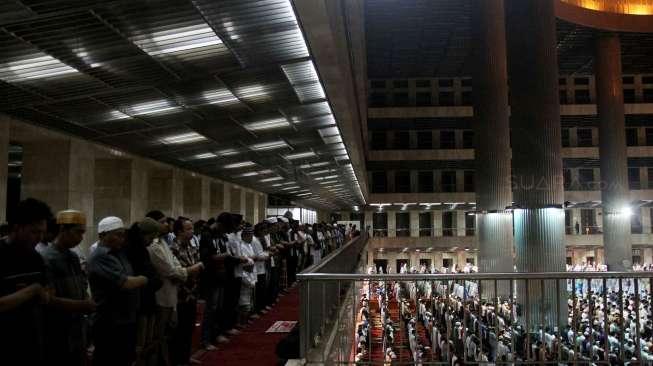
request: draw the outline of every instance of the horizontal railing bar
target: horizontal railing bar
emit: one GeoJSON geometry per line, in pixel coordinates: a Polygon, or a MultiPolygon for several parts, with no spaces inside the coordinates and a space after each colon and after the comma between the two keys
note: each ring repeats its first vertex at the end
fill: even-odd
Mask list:
{"type": "Polygon", "coordinates": [[[306,281],[321,280],[353,280],[357,281],[368,280],[380,281],[385,280],[418,281],[459,280],[514,280],[537,279],[548,279],[552,280],[557,279],[561,280],[574,278],[579,279],[605,279],[653,278],[653,272],[532,272],[528,273],[518,272],[513,272],[509,273],[472,273],[450,274],[366,274],[302,273],[297,275],[298,279],[306,281]]]}

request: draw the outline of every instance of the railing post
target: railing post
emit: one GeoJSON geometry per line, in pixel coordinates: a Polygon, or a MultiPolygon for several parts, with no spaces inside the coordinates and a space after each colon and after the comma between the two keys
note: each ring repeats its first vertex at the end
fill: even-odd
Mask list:
{"type": "Polygon", "coordinates": [[[309,331],[310,323],[309,317],[310,311],[310,297],[308,285],[309,281],[300,278],[299,282],[300,290],[300,320],[299,324],[300,330],[300,358],[307,358],[308,349],[310,348],[310,329],[309,331]]]}

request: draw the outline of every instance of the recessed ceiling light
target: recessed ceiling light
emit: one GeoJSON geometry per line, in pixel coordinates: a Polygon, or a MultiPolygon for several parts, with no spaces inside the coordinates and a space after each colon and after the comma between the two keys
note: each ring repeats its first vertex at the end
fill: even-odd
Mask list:
{"type": "Polygon", "coordinates": [[[307,158],[316,156],[315,152],[311,151],[306,151],[308,152],[303,152],[285,155],[284,157],[287,159],[291,160],[307,158]]]}
{"type": "Polygon", "coordinates": [[[25,80],[50,78],[80,72],[73,68],[53,57],[40,52],[27,58],[2,64],[0,64],[0,80],[7,82],[20,82],[25,80]]]}
{"type": "Polygon", "coordinates": [[[223,43],[220,39],[206,23],[198,24],[159,31],[139,37],[131,37],[132,42],[145,52],[152,56],[180,53],[183,51],[215,45],[223,43]]]}
{"type": "Polygon", "coordinates": [[[335,170],[329,169],[323,169],[325,170],[312,171],[305,173],[308,175],[316,175],[333,172],[335,170]]]}
{"type": "Polygon", "coordinates": [[[225,88],[221,89],[205,91],[202,96],[207,102],[209,104],[216,104],[222,106],[234,105],[240,102],[238,98],[233,95],[230,90],[225,88]]]}
{"type": "Polygon", "coordinates": [[[199,154],[192,156],[192,159],[204,159],[213,158],[217,157],[217,155],[213,153],[201,153],[203,154],[199,154]]]}
{"type": "Polygon", "coordinates": [[[325,94],[321,84],[319,78],[312,60],[307,60],[284,65],[281,66],[282,70],[286,76],[294,90],[299,100],[303,103],[307,101],[316,100],[325,98],[325,94]]]}
{"type": "Polygon", "coordinates": [[[232,169],[237,168],[248,167],[256,165],[257,164],[252,161],[245,161],[241,162],[228,164],[223,166],[224,169],[232,169]]]}
{"type": "Polygon", "coordinates": [[[315,163],[305,164],[299,166],[299,168],[304,169],[314,168],[319,167],[325,166],[330,164],[330,162],[319,162],[315,163]]]}
{"type": "Polygon", "coordinates": [[[267,178],[259,180],[259,182],[268,182],[281,180],[284,178],[282,177],[269,177],[271,178],[267,178]]]}
{"type": "Polygon", "coordinates": [[[287,127],[290,127],[290,124],[285,118],[281,117],[280,118],[276,118],[260,121],[248,123],[243,125],[247,130],[251,131],[255,131],[271,129],[287,127]]]}
{"type": "Polygon", "coordinates": [[[278,149],[288,147],[288,144],[283,140],[276,140],[278,141],[273,141],[269,142],[254,144],[255,145],[250,145],[249,148],[254,151],[262,151],[278,149]]]}
{"type": "Polygon", "coordinates": [[[281,188],[281,190],[287,190],[298,189],[301,187],[299,186],[289,186],[287,187],[281,188]]]}
{"type": "Polygon", "coordinates": [[[175,105],[171,102],[167,100],[156,100],[158,101],[147,102],[136,104],[131,106],[127,108],[127,112],[133,115],[137,115],[160,114],[166,112],[174,111],[179,110],[179,106],[175,105]]]}
{"type": "Polygon", "coordinates": [[[231,156],[239,154],[239,153],[236,149],[230,148],[229,149],[225,149],[217,151],[217,155],[222,156],[231,156]]]}
{"type": "Polygon", "coordinates": [[[259,175],[259,173],[254,171],[252,172],[247,172],[233,176],[238,178],[242,177],[246,177],[255,176],[259,175]]]}
{"type": "Polygon", "coordinates": [[[174,135],[162,138],[160,141],[166,144],[181,144],[185,143],[196,142],[205,140],[207,138],[195,132],[191,132],[183,134],[174,135]]]}

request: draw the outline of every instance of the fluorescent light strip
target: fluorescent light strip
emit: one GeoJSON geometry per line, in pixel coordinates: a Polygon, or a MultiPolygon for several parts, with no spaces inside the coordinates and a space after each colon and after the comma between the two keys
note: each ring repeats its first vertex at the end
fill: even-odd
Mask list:
{"type": "Polygon", "coordinates": [[[259,182],[266,183],[264,182],[269,182],[281,180],[284,178],[282,177],[270,177],[272,178],[267,178],[259,180],[259,182]]]}
{"type": "Polygon", "coordinates": [[[284,157],[287,159],[291,160],[307,158],[316,156],[315,152],[311,151],[307,151],[307,152],[298,153],[285,155],[284,157]]]}
{"type": "Polygon", "coordinates": [[[232,169],[237,168],[248,167],[256,165],[257,164],[252,161],[245,161],[241,162],[228,164],[223,166],[224,169],[232,169]]]}
{"type": "Polygon", "coordinates": [[[301,187],[299,186],[288,186],[290,187],[286,187],[279,189],[282,190],[286,190],[297,189],[301,187]]]}
{"type": "Polygon", "coordinates": [[[229,149],[225,149],[215,152],[220,156],[231,156],[239,154],[239,152],[235,149],[231,149],[231,148],[229,149]]]}
{"type": "Polygon", "coordinates": [[[0,80],[7,82],[21,82],[27,80],[51,78],[74,73],[80,73],[77,69],[73,68],[53,57],[40,52],[27,58],[2,64],[0,64],[0,80]]]}
{"type": "Polygon", "coordinates": [[[276,140],[278,141],[273,141],[269,142],[254,144],[255,145],[250,145],[249,148],[254,151],[264,151],[278,149],[288,147],[288,144],[283,140],[276,140]]]}
{"type": "Polygon", "coordinates": [[[187,133],[178,135],[174,135],[166,137],[160,139],[160,141],[166,144],[182,144],[186,143],[202,141],[206,140],[206,137],[194,132],[190,132],[192,133],[187,133]]]}
{"type": "Polygon", "coordinates": [[[246,177],[256,176],[260,174],[257,172],[247,172],[233,176],[237,178],[246,177]]]}
{"type": "Polygon", "coordinates": [[[250,131],[255,131],[272,129],[286,127],[290,127],[290,124],[285,118],[281,117],[272,119],[255,122],[244,124],[245,128],[250,131]]]}
{"type": "Polygon", "coordinates": [[[151,56],[180,53],[180,52],[210,46],[222,44],[221,40],[206,23],[201,23],[195,25],[155,32],[143,37],[130,37],[133,43],[151,56]]]}
{"type": "Polygon", "coordinates": [[[330,162],[320,162],[316,163],[313,163],[300,165],[299,168],[302,169],[306,169],[320,167],[325,166],[331,164],[330,162]]]}
{"type": "Polygon", "coordinates": [[[192,159],[206,159],[213,158],[217,157],[217,155],[213,153],[204,153],[202,154],[198,154],[193,156],[192,159]]]}
{"type": "Polygon", "coordinates": [[[223,89],[211,90],[203,92],[202,98],[206,100],[210,104],[216,104],[222,106],[227,106],[237,104],[241,101],[231,93],[232,92],[225,88],[223,89]]]}
{"type": "Polygon", "coordinates": [[[127,108],[127,112],[132,115],[161,114],[159,113],[167,112],[180,109],[178,105],[173,105],[170,101],[166,100],[157,100],[157,101],[141,103],[131,106],[127,108]]]}
{"type": "Polygon", "coordinates": [[[282,70],[286,76],[298,97],[301,103],[312,100],[323,99],[326,97],[312,60],[307,60],[284,65],[281,66],[282,70]]]}

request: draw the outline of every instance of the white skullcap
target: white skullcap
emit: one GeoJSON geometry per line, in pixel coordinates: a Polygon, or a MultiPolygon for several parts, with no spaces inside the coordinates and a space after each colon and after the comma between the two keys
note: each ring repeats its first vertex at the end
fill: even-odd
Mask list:
{"type": "Polygon", "coordinates": [[[98,225],[98,234],[107,232],[112,231],[118,229],[124,228],[124,226],[123,221],[119,218],[114,216],[110,216],[101,220],[98,225]]]}
{"type": "Polygon", "coordinates": [[[267,222],[271,224],[274,224],[278,222],[277,218],[273,217],[269,217],[271,218],[267,218],[266,221],[267,222]]]}

